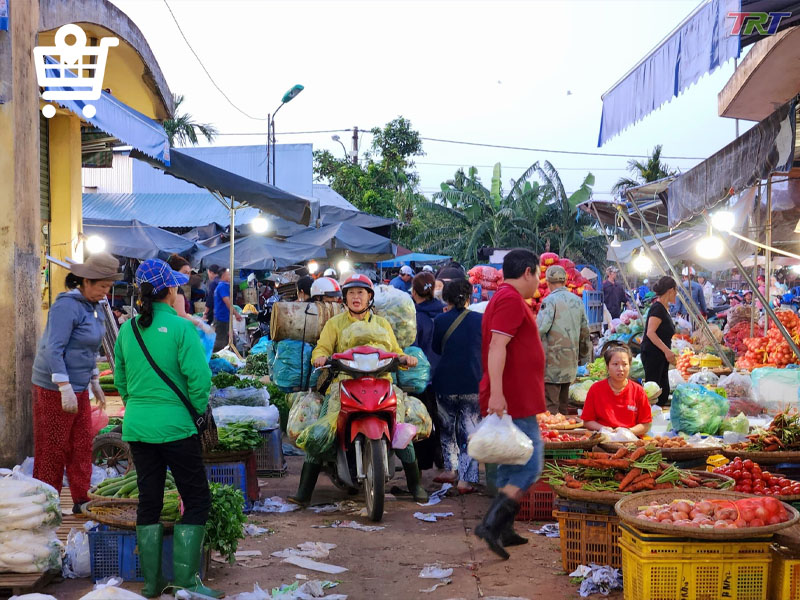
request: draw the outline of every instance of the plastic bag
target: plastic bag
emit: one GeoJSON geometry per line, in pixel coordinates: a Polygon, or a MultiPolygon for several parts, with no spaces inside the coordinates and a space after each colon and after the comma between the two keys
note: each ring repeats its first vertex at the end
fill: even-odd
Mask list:
{"type": "Polygon", "coordinates": [[[215,422],[219,427],[236,423],[252,421],[259,430],[273,429],[279,425],[279,412],[276,406],[271,405],[263,407],[229,406],[220,406],[212,410],[215,422]]]}
{"type": "Polygon", "coordinates": [[[746,415],[740,412],[737,416],[724,419],[719,432],[722,434],[729,431],[741,434],[747,434],[749,431],[749,421],[746,415]]]}
{"type": "Polygon", "coordinates": [[[673,320],[675,328],[675,333],[680,334],[687,334],[687,335],[691,333],[691,324],[685,319],[677,315],[673,320]]]}
{"type": "Polygon", "coordinates": [[[37,593],[29,593],[31,594],[17,595],[11,596],[8,600],[59,600],[53,596],[45,594],[37,593]]]}
{"type": "Polygon", "coordinates": [[[91,429],[92,437],[96,436],[98,432],[109,424],[109,418],[103,407],[96,405],[91,408],[91,429]]]}
{"type": "Polygon", "coordinates": [[[595,382],[592,380],[588,380],[570,385],[569,390],[569,400],[575,404],[584,405],[589,389],[595,382]]]}
{"type": "Polygon", "coordinates": [[[222,406],[237,406],[260,407],[269,406],[269,393],[266,388],[260,388],[250,387],[246,388],[229,387],[220,389],[213,389],[209,401],[211,407],[216,408],[222,406]]]}
{"type": "Polygon", "coordinates": [[[276,344],[276,352],[275,359],[271,370],[273,383],[282,388],[294,389],[296,388],[307,389],[315,386],[320,373],[311,364],[312,345],[298,340],[283,340],[276,344]]]}
{"type": "Polygon", "coordinates": [[[411,443],[417,432],[417,429],[415,425],[407,423],[396,422],[392,436],[392,449],[404,449],[411,443]]]}
{"type": "Polygon", "coordinates": [[[342,331],[340,341],[343,346],[347,348],[355,348],[361,346],[368,346],[380,348],[386,351],[390,351],[393,345],[389,332],[374,320],[368,321],[358,321],[351,324],[342,331]]]}
{"type": "Polygon", "coordinates": [[[295,442],[302,431],[319,418],[320,411],[322,406],[323,399],[321,395],[312,391],[291,394],[294,398],[291,409],[288,416],[287,435],[292,442],[295,442]]]}
{"type": "Polygon", "coordinates": [[[325,454],[333,445],[336,433],[336,427],[339,411],[329,412],[325,415],[317,420],[301,432],[296,441],[296,445],[311,455],[319,457],[325,454]]]}
{"type": "Polygon", "coordinates": [[[403,422],[414,425],[417,429],[414,441],[420,441],[428,438],[432,431],[433,424],[429,413],[422,401],[415,397],[411,396],[406,396],[404,400],[404,413],[403,422]]]}
{"type": "Polygon", "coordinates": [[[23,573],[35,573],[44,572],[61,568],[61,552],[62,546],[55,534],[54,530],[42,532],[36,532],[21,530],[0,532],[0,572],[23,573]]]}
{"type": "Polygon", "coordinates": [[[644,379],[645,375],[644,369],[641,357],[642,356],[638,355],[632,360],[630,370],[629,377],[633,379],[644,379]]]}
{"type": "Polygon", "coordinates": [[[212,358],[209,362],[209,366],[213,375],[223,372],[235,374],[238,370],[231,363],[226,360],[222,358],[212,358]]]}
{"type": "Polygon", "coordinates": [[[268,347],[272,345],[273,343],[269,338],[265,337],[261,337],[251,349],[250,348],[249,354],[260,354],[268,352],[268,347]]]}
{"type": "Polygon", "coordinates": [[[395,375],[399,386],[408,392],[420,394],[424,392],[430,381],[430,377],[431,373],[430,364],[422,349],[415,346],[410,346],[404,349],[404,354],[416,357],[418,361],[417,366],[409,369],[399,369],[395,375]]]}
{"type": "Polygon", "coordinates": [[[743,398],[756,399],[753,391],[751,377],[748,375],[736,372],[734,372],[729,375],[722,376],[719,380],[718,385],[726,390],[728,398],[743,398]]]}
{"type": "Polygon", "coordinates": [[[97,583],[92,591],[78,599],[81,600],[146,600],[144,597],[131,591],[118,587],[123,581],[117,578],[111,578],[105,583],[97,583]]]}
{"type": "Polygon", "coordinates": [[[393,330],[398,343],[402,347],[410,346],[416,338],[417,333],[416,316],[416,311],[414,302],[409,294],[387,285],[379,285],[375,287],[374,304],[375,313],[387,319],[393,330]]]}
{"type": "Polygon", "coordinates": [[[719,377],[707,368],[703,367],[699,372],[695,373],[689,377],[688,383],[692,384],[716,386],[719,382],[719,377]]]}
{"type": "Polygon", "coordinates": [[[502,418],[494,414],[490,414],[480,423],[474,433],[470,436],[467,449],[469,456],[480,462],[492,464],[509,464],[524,465],[529,461],[533,453],[533,442],[525,433],[514,424],[510,415],[505,414],[502,418]]]}
{"type": "Polygon", "coordinates": [[[78,578],[89,577],[91,573],[91,567],[89,541],[88,536],[86,531],[79,529],[72,528],[68,534],[66,547],[62,570],[62,576],[65,578],[78,578]]]}
{"type": "Polygon", "coordinates": [[[677,355],[681,355],[687,349],[693,352],[693,346],[689,341],[679,338],[673,338],[671,342],[671,351],[677,355]]]}
{"type": "Polygon", "coordinates": [[[761,405],[768,416],[774,416],[789,407],[797,407],[800,400],[800,369],[783,369],[768,367],[754,369],[751,374],[751,380],[756,402],[761,405]]]}
{"type": "Polygon", "coordinates": [[[229,349],[223,349],[216,353],[217,357],[221,358],[225,360],[238,369],[245,366],[245,362],[241,359],[229,349]]]}
{"type": "Polygon", "coordinates": [[[208,326],[205,327],[199,326],[196,329],[202,343],[207,362],[209,362],[213,353],[213,349],[216,338],[216,334],[213,329],[208,326]]]}
{"type": "Polygon", "coordinates": [[[670,387],[670,389],[674,391],[678,385],[685,384],[686,382],[679,370],[675,369],[670,369],[668,372],[668,376],[670,387]]]}
{"type": "Polygon", "coordinates": [[[605,440],[609,442],[636,442],[639,438],[630,429],[622,427],[614,429],[609,427],[602,427],[599,431],[605,436],[605,440]]]}
{"type": "Polygon", "coordinates": [[[689,383],[678,386],[673,393],[670,415],[673,428],[677,431],[690,434],[701,433],[716,435],[720,428],[729,408],[728,400],[700,385],[689,383]]]}

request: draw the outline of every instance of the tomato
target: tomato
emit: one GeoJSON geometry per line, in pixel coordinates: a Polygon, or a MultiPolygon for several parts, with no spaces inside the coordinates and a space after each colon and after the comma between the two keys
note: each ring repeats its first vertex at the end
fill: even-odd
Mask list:
{"type": "Polygon", "coordinates": [[[762,477],[766,480],[767,480],[772,476],[770,472],[766,471],[762,471],[762,477]]]}
{"type": "Polygon", "coordinates": [[[791,481],[785,478],[780,478],[779,480],[779,484],[781,487],[785,487],[791,485],[791,481]]]}
{"type": "Polygon", "coordinates": [[[760,467],[756,464],[755,464],[752,470],[753,475],[756,479],[762,475],[762,471],[760,467]]]}
{"type": "Polygon", "coordinates": [[[739,469],[737,469],[733,471],[731,476],[737,481],[741,480],[742,478],[742,471],[739,469]]]}
{"type": "Polygon", "coordinates": [[[757,519],[764,521],[768,520],[770,513],[766,508],[762,505],[755,510],[755,515],[757,519]]]}
{"type": "Polygon", "coordinates": [[[745,469],[752,470],[752,469],[754,465],[753,461],[749,459],[745,459],[742,464],[745,469]]]}
{"type": "Polygon", "coordinates": [[[775,487],[773,486],[779,485],[780,480],[779,479],[779,478],[773,476],[769,478],[769,483],[770,487],[775,487]]]}
{"type": "Polygon", "coordinates": [[[747,471],[743,471],[742,474],[742,479],[746,481],[749,481],[753,479],[753,476],[751,472],[747,471]]]}
{"type": "Polygon", "coordinates": [[[752,488],[750,484],[749,483],[745,483],[744,485],[743,483],[742,490],[740,490],[744,493],[750,493],[752,492],[752,488]]]}
{"type": "Polygon", "coordinates": [[[769,525],[774,525],[783,522],[783,519],[779,516],[774,514],[769,517],[768,522],[769,525]]]}
{"type": "Polygon", "coordinates": [[[761,480],[755,480],[753,483],[753,490],[757,493],[764,490],[765,486],[764,482],[761,480]]]}

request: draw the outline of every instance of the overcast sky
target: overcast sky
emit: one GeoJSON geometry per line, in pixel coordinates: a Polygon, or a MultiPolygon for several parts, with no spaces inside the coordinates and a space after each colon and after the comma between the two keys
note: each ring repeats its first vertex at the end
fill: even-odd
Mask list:
{"type": "MultiPolygon", "coordinates": [[[[624,154],[648,154],[655,144],[664,144],[664,155],[688,158],[666,160],[672,167],[686,170],[734,139],[735,121],[717,116],[717,95],[733,72],[733,62],[706,76],[682,95],[598,149],[597,142],[603,94],[697,6],[698,0],[437,1],[387,1],[167,0],[188,40],[215,81],[236,106],[259,121],[243,116],[215,88],[183,40],[164,0],[113,0],[143,31],[172,91],[186,96],[184,108],[200,121],[213,123],[222,133],[258,133],[262,135],[221,135],[215,145],[264,144],[267,115],[277,107],[284,92],[298,82],[306,89],[276,116],[277,143],[311,143],[341,156],[343,148],[327,134],[284,135],[280,133],[381,126],[398,115],[406,116],[423,137],[545,149],[624,154]]],[[[416,160],[423,193],[433,192],[461,166],[475,165],[487,184],[495,162],[502,163],[504,185],[536,160],[550,160],[560,172],[568,191],[574,190],[589,170],[596,175],[595,196],[605,198],[614,182],[625,173],[626,158],[570,155],[490,148],[424,141],[425,155],[416,160]]],[[[361,137],[362,151],[372,142],[369,135],[361,137]]],[[[350,133],[339,134],[350,149],[350,133]]]]}

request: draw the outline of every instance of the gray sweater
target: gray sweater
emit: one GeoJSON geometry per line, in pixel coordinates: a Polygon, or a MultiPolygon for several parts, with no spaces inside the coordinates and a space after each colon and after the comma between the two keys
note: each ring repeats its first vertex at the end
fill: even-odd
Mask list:
{"type": "Polygon", "coordinates": [[[60,294],[50,308],[46,327],[38,346],[33,368],[32,383],[42,388],[54,390],[58,389],[56,382],[69,381],[76,393],[87,389],[96,367],[96,356],[105,332],[105,323],[96,303],[89,302],[78,289],[60,294]]]}

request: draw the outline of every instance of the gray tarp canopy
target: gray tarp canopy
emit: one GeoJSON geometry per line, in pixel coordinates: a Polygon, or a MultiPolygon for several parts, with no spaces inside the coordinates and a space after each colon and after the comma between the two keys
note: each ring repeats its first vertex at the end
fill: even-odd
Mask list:
{"type": "Polygon", "coordinates": [[[394,256],[391,240],[356,226],[346,223],[329,224],[317,229],[311,228],[291,236],[286,240],[290,242],[323,247],[330,251],[343,250],[349,250],[349,256],[356,260],[372,262],[389,258],[394,256]]]}
{"type": "Polygon", "coordinates": [[[643,223],[632,203],[633,201],[651,226],[664,227],[668,225],[667,204],[667,191],[669,185],[676,177],[668,177],[657,181],[651,182],[626,190],[626,194],[629,198],[610,200],[589,200],[578,205],[579,208],[595,218],[599,215],[600,222],[609,227],[617,225],[625,225],[618,215],[620,209],[626,213],[629,219],[639,230],[643,230],[643,223]]]}
{"type": "Polygon", "coordinates": [[[175,149],[170,149],[170,165],[166,166],[162,163],[134,149],[131,156],[165,172],[173,176],[230,199],[234,199],[237,204],[251,206],[271,215],[275,215],[302,225],[309,225],[311,217],[311,208],[308,200],[287,192],[269,184],[257,182],[235,174],[192,157],[175,149]]]}
{"type": "MultiPolygon", "coordinates": [[[[302,263],[311,259],[326,259],[325,249],[321,247],[282,241],[258,235],[250,235],[244,238],[237,238],[234,245],[235,249],[234,270],[244,269],[257,270],[273,270],[302,263]]],[[[230,267],[230,243],[224,243],[210,249],[198,252],[192,259],[193,266],[206,269],[209,265],[216,264],[223,267],[230,267]]]]}
{"type": "Polygon", "coordinates": [[[172,253],[187,255],[202,247],[195,242],[181,236],[137,220],[109,220],[83,219],[83,232],[88,235],[98,235],[105,240],[108,252],[120,256],[144,260],[152,258],[166,259],[172,253]]]}

